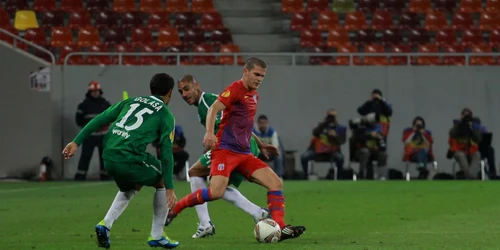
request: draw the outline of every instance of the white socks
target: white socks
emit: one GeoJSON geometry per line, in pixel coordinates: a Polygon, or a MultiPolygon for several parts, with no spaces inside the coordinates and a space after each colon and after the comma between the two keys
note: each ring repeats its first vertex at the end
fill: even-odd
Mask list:
{"type": "Polygon", "coordinates": [[[154,195],[153,204],[153,219],[151,233],[151,237],[156,240],[160,239],[163,235],[163,229],[168,213],[167,201],[166,194],[166,188],[157,188],[154,195]]]}
{"type": "Polygon", "coordinates": [[[254,217],[256,217],[260,216],[261,212],[261,208],[251,202],[245,197],[236,189],[228,186],[223,196],[223,199],[233,204],[237,207],[254,217]]]}
{"type": "Polygon", "coordinates": [[[116,196],[113,202],[104,219],[105,226],[110,230],[113,224],[123,212],[124,211],[131,200],[137,193],[137,191],[133,190],[125,192],[123,192],[119,191],[116,196]]]}
{"type": "MultiPolygon", "coordinates": [[[[210,220],[210,216],[209,216],[207,203],[203,203],[203,204],[195,206],[196,211],[199,218],[200,224],[200,226],[205,226],[209,224],[210,220]]],[[[205,179],[201,177],[195,177],[197,176],[193,177],[190,177],[190,181],[191,191],[194,192],[198,190],[199,189],[206,188],[205,179]]]]}

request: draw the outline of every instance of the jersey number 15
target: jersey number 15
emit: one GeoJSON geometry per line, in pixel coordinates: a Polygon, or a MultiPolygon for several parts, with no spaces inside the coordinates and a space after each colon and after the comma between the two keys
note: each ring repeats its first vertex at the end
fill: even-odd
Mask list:
{"type": "Polygon", "coordinates": [[[117,123],[115,125],[118,127],[123,128],[128,131],[134,130],[140,127],[142,124],[144,120],[143,116],[147,113],[148,114],[153,114],[153,110],[146,108],[144,108],[139,111],[134,115],[137,119],[135,123],[134,124],[125,126],[125,124],[130,116],[131,116],[140,105],[141,104],[135,103],[130,105],[130,108],[123,118],[117,123]]]}

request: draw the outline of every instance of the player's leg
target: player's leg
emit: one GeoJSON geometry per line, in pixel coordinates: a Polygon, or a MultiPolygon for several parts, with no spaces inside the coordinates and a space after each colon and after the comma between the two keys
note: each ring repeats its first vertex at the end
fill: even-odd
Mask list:
{"type": "MultiPolygon", "coordinates": [[[[191,192],[195,192],[196,190],[206,188],[205,179],[210,173],[210,168],[209,170],[210,162],[210,151],[201,156],[199,160],[190,168],[188,172],[190,179],[191,192]]],[[[204,203],[199,205],[195,206],[196,212],[198,216],[199,220],[199,225],[196,232],[191,238],[203,238],[215,234],[215,228],[212,223],[209,215],[207,203],[204,203]]]]}
{"type": "Polygon", "coordinates": [[[228,186],[223,196],[223,199],[231,203],[245,212],[249,214],[253,217],[255,222],[257,222],[265,218],[269,218],[270,215],[268,210],[260,207],[256,205],[250,201],[242,194],[237,189],[245,178],[245,177],[238,173],[234,172],[230,176],[228,185],[232,185],[236,187],[235,188],[228,186]]]}

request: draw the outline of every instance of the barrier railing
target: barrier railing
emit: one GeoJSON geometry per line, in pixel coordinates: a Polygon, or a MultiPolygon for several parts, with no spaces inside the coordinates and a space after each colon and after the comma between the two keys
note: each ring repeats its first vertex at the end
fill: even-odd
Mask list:
{"type": "Polygon", "coordinates": [[[412,65],[412,57],[427,57],[431,56],[446,57],[465,57],[465,65],[469,66],[470,57],[499,57],[500,53],[293,53],[289,52],[271,53],[265,53],[267,52],[260,53],[254,52],[250,53],[246,52],[236,53],[199,53],[189,52],[183,53],[161,52],[70,52],[64,59],[64,65],[67,65],[69,58],[73,56],[82,55],[86,56],[90,55],[103,56],[118,56],[118,65],[122,65],[124,56],[175,56],[177,65],[181,65],[181,57],[190,56],[233,56],[234,65],[237,65],[238,61],[238,57],[282,57],[291,59],[291,65],[298,65],[297,63],[300,58],[307,58],[312,56],[317,57],[349,57],[350,65],[354,65],[354,58],[359,57],[363,58],[368,57],[384,57],[388,58],[395,57],[401,58],[402,57],[406,57],[408,65],[412,65]]]}
{"type": "Polygon", "coordinates": [[[51,64],[53,64],[54,65],[56,61],[55,59],[55,55],[50,51],[36,44],[18,36],[4,29],[1,29],[0,27],[0,33],[4,34],[14,39],[13,42],[13,47],[15,47],[17,48],[18,41],[22,42],[32,47],[49,55],[51,60],[51,64]]]}

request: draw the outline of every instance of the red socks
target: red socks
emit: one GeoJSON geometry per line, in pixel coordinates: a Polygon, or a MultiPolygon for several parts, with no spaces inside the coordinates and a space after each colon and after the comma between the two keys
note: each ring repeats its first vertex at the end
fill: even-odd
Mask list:
{"type": "Polygon", "coordinates": [[[196,191],[186,196],[176,203],[175,207],[173,208],[172,213],[177,214],[178,214],[183,210],[188,207],[191,207],[202,204],[213,199],[209,188],[204,188],[203,189],[199,189],[196,191]]]}
{"type": "Polygon", "coordinates": [[[278,223],[280,227],[281,228],[285,228],[286,224],[284,220],[284,212],[285,204],[284,206],[285,200],[282,191],[268,191],[267,196],[267,198],[268,208],[271,214],[272,219],[278,223]]]}

